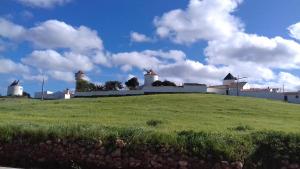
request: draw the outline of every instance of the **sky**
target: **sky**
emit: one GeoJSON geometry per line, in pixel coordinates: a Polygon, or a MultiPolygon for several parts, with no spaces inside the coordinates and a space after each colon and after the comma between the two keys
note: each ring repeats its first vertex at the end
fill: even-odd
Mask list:
{"type": "Polygon", "coordinates": [[[41,90],[42,78],[46,79],[45,88],[51,91],[58,91],[66,88],[75,89],[74,73],[82,69],[92,83],[102,84],[109,80],[116,80],[124,82],[134,76],[139,78],[140,83],[143,83],[143,69],[152,69],[158,73],[161,80],[170,80],[179,84],[187,82],[203,83],[209,85],[221,84],[224,77],[229,73],[242,77],[246,77],[251,87],[275,87],[282,88],[284,84],[286,90],[293,91],[300,91],[300,17],[300,0],[162,0],[92,0],[88,1],[80,0],[0,0],[0,94],[5,95],[7,86],[14,80],[19,80],[26,91],[32,94],[41,90]]]}

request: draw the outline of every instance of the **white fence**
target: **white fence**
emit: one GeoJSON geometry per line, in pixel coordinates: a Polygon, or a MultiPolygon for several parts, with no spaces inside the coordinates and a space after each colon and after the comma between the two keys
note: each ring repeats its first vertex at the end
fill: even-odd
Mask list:
{"type": "Polygon", "coordinates": [[[195,86],[188,85],[186,86],[179,87],[177,86],[168,86],[150,87],[144,87],[143,90],[146,94],[149,93],[206,93],[207,91],[207,87],[205,86],[195,86]]]}
{"type": "Polygon", "coordinates": [[[117,91],[100,91],[84,92],[77,92],[75,93],[75,97],[84,97],[101,96],[118,96],[135,95],[143,95],[144,93],[144,91],[142,90],[121,90],[117,91]]]}
{"type": "Polygon", "coordinates": [[[75,97],[83,97],[102,96],[117,96],[136,95],[141,95],[155,93],[203,93],[207,92],[207,87],[205,86],[200,86],[202,85],[196,86],[188,85],[186,86],[180,87],[174,86],[170,86],[150,87],[145,87],[141,90],[129,90],[109,91],[102,91],[82,92],[77,92],[75,93],[75,97]]]}

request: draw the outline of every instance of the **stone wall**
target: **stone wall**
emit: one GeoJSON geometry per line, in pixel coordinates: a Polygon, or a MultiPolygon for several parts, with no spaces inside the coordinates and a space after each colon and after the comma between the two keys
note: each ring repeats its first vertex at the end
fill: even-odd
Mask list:
{"type": "MultiPolygon", "coordinates": [[[[127,169],[131,168],[142,169],[220,169],[239,169],[246,168],[253,169],[260,168],[253,164],[248,164],[246,167],[241,161],[233,162],[218,160],[208,154],[206,158],[202,159],[187,153],[182,152],[168,146],[154,146],[141,145],[129,148],[123,140],[117,140],[109,145],[105,145],[100,141],[74,140],[70,140],[54,139],[36,143],[29,142],[24,139],[20,139],[15,141],[6,143],[4,142],[0,143],[0,165],[5,166],[31,168],[30,167],[55,169],[62,168],[91,169],[96,168],[100,169],[102,168],[109,169],[120,168],[127,169]]],[[[284,160],[278,168],[279,169],[298,169],[300,168],[298,164],[290,164],[288,160],[284,160]]]]}

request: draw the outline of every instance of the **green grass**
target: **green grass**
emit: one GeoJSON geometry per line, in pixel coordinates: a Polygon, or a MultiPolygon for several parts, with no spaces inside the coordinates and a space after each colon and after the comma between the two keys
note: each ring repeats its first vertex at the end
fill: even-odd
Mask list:
{"type": "Polygon", "coordinates": [[[242,97],[235,97],[206,94],[166,94],[164,95],[155,95],[120,97],[86,98],[78,98],[69,100],[53,101],[46,101],[23,99],[10,99],[0,98],[0,139],[10,141],[16,137],[27,138],[31,141],[37,141],[52,138],[63,138],[67,137],[84,139],[100,139],[109,144],[117,138],[122,138],[132,147],[147,143],[151,145],[164,144],[171,145],[181,150],[196,154],[201,157],[211,154],[218,157],[222,156],[227,159],[240,160],[248,159],[272,164],[277,161],[273,156],[280,157],[287,154],[299,161],[300,147],[300,105],[284,103],[284,102],[242,97]]]}
{"type": "Polygon", "coordinates": [[[120,97],[94,98],[83,98],[61,101],[47,101],[20,99],[0,99],[0,122],[2,125],[11,124],[17,125],[28,124],[39,126],[63,126],[78,125],[99,126],[124,128],[139,128],[147,130],[153,130],[167,133],[187,130],[210,132],[231,132],[264,131],[277,131],[298,133],[300,130],[300,105],[290,104],[282,102],[259,99],[239,97],[233,97],[205,94],[175,94],[171,95],[152,95],[142,96],[120,97]],[[147,125],[148,121],[159,121],[159,125],[147,125]]]}

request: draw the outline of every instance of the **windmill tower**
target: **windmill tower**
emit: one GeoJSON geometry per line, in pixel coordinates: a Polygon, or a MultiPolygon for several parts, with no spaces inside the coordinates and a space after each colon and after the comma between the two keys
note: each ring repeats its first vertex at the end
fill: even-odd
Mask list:
{"type": "Polygon", "coordinates": [[[146,74],[144,74],[144,86],[152,86],[152,83],[160,79],[159,78],[158,76],[152,69],[148,70],[144,69],[146,72],[146,74]]]}
{"type": "Polygon", "coordinates": [[[76,82],[82,80],[84,80],[85,76],[84,72],[81,70],[80,70],[76,73],[75,74],[75,78],[76,82]]]}
{"type": "Polygon", "coordinates": [[[7,92],[7,96],[22,96],[23,94],[23,88],[20,84],[19,80],[16,80],[12,82],[10,86],[8,86],[7,92]]]}

